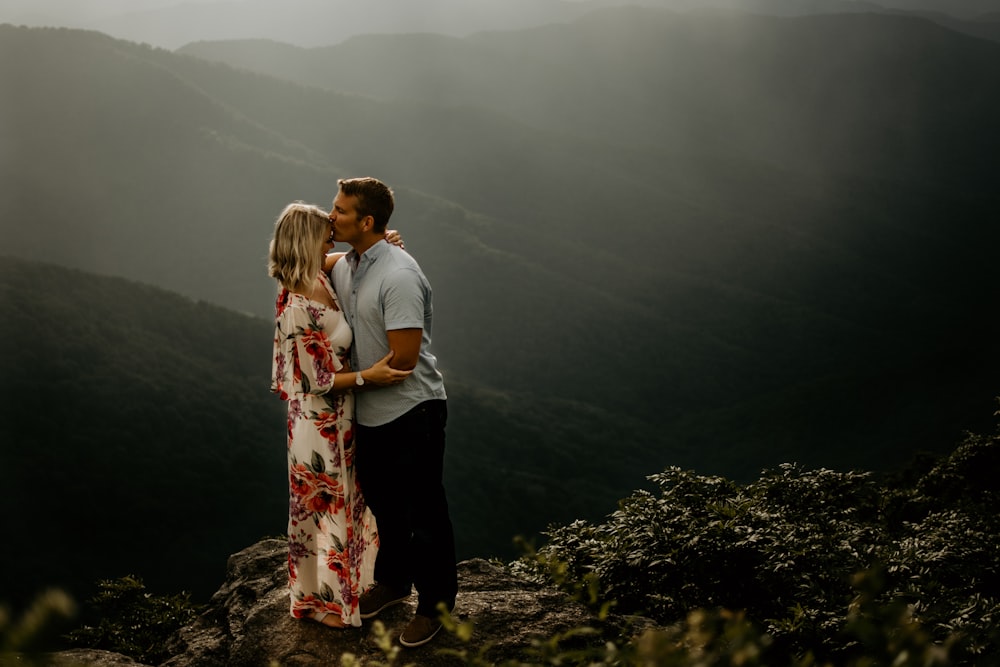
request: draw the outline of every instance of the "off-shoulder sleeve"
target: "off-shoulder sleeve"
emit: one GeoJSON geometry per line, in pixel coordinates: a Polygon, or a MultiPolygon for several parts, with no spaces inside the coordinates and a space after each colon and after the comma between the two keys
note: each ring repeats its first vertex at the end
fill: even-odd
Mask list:
{"type": "Polygon", "coordinates": [[[326,333],[318,323],[318,313],[305,304],[290,302],[279,309],[276,318],[271,390],[284,398],[294,394],[305,393],[321,395],[332,390],[335,372],[343,368],[326,333]]]}

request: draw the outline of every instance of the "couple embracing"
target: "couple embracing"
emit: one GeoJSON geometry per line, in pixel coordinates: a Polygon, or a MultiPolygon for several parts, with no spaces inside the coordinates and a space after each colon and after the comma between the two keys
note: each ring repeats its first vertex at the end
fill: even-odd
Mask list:
{"type": "Polygon", "coordinates": [[[399,637],[405,647],[419,646],[431,640],[441,627],[438,604],[453,609],[457,590],[454,538],[442,479],[447,412],[445,386],[429,348],[432,319],[431,288],[416,261],[403,250],[400,236],[386,227],[395,205],[392,190],[376,178],[338,180],[339,189],[330,212],[302,203],[289,204],[278,218],[269,252],[269,274],[279,282],[271,389],[287,401],[289,493],[288,558],[291,616],[338,628],[354,627],[408,598],[415,587],[418,596],[416,614],[399,637]],[[348,253],[331,253],[335,240],[352,246],[348,253]]]}

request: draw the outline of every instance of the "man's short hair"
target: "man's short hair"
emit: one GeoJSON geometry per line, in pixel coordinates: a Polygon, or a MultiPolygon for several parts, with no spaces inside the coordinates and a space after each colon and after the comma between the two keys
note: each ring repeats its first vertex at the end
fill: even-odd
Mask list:
{"type": "Polygon", "coordinates": [[[370,216],[374,219],[374,231],[384,233],[394,209],[394,196],[392,190],[385,184],[377,179],[370,177],[358,177],[360,178],[338,179],[338,185],[341,192],[347,196],[354,196],[358,199],[356,208],[359,219],[370,216]]]}

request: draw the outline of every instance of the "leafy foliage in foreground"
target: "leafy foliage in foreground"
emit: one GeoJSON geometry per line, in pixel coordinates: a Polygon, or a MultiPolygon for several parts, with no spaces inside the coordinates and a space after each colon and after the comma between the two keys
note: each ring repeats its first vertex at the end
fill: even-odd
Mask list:
{"type": "MultiPolygon", "coordinates": [[[[1000,436],[971,435],[948,457],[936,463],[909,485],[876,481],[870,473],[805,470],[789,463],[745,486],[672,468],[652,477],[660,493],[635,492],[600,526],[580,521],[550,530],[551,542],[510,566],[514,571],[554,582],[594,608],[594,623],[535,641],[522,659],[496,663],[489,658],[490,646],[444,651],[464,665],[514,667],[541,665],[656,665],[666,667],[746,666],[939,667],[969,664],[995,664],[1000,656],[1000,556],[997,552],[999,500],[990,480],[1000,461],[1000,436]],[[620,621],[635,613],[651,617],[659,628],[637,618],[635,627],[620,621]]],[[[136,579],[102,583],[104,593],[95,600],[107,622],[76,638],[156,662],[154,653],[144,653],[194,616],[186,597],[152,600],[136,579]]],[[[388,666],[406,659],[381,625],[374,628],[388,666]]],[[[465,642],[472,636],[472,625],[445,615],[446,628],[465,642]]],[[[344,654],[341,665],[360,665],[355,656],[344,654]]]]}
{"type": "Polygon", "coordinates": [[[49,589],[36,597],[28,607],[17,617],[5,605],[0,605],[0,667],[17,664],[22,667],[29,667],[34,664],[36,658],[63,626],[71,620],[76,612],[76,605],[66,593],[58,589],[49,589]]]}
{"type": "Polygon", "coordinates": [[[84,625],[68,634],[68,639],[77,646],[102,649],[124,654],[147,664],[157,664],[170,657],[165,648],[166,641],[176,630],[193,621],[200,607],[192,602],[188,593],[161,596],[148,593],[142,579],[131,575],[114,580],[104,580],[99,583],[100,590],[88,603],[98,620],[95,625],[84,625]]]}
{"type": "Polygon", "coordinates": [[[683,623],[691,610],[732,610],[759,627],[768,640],[766,664],[802,664],[802,660],[838,664],[891,663],[903,654],[933,664],[945,654],[958,662],[1000,657],[1000,571],[998,499],[990,479],[1000,463],[1000,436],[972,435],[908,489],[878,483],[870,473],[805,470],[791,463],[765,473],[755,482],[741,486],[726,480],[672,468],[651,477],[660,493],[635,492],[602,525],[579,521],[549,530],[550,540],[534,559],[524,558],[516,566],[533,574],[543,574],[577,591],[596,584],[599,598],[616,601],[618,612],[645,614],[666,625],[683,623]]]}

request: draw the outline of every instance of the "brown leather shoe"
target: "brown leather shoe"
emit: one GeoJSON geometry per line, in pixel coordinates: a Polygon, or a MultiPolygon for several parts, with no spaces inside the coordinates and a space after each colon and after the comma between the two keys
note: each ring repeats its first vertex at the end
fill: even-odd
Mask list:
{"type": "Polygon", "coordinates": [[[440,631],[442,624],[440,621],[416,614],[401,634],[399,640],[404,647],[416,647],[427,643],[440,631]]]}
{"type": "Polygon", "coordinates": [[[376,616],[385,609],[406,600],[410,596],[410,592],[401,593],[384,584],[377,584],[360,596],[359,604],[360,619],[369,619],[376,616]]]}

